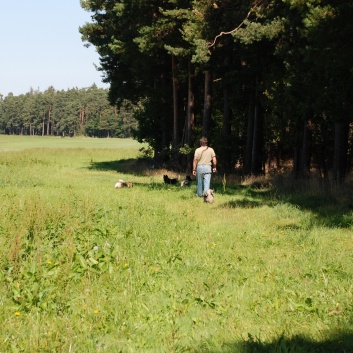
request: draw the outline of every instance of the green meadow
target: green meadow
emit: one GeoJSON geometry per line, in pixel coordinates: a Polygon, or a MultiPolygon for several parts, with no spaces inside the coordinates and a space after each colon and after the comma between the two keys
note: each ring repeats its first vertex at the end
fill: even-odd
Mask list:
{"type": "Polygon", "coordinates": [[[285,176],[264,184],[225,175],[214,176],[212,182],[215,192],[215,203],[207,204],[195,196],[195,184],[188,188],[163,184],[163,174],[182,179],[186,174],[154,169],[141,156],[139,150],[142,146],[133,140],[15,136],[0,135],[0,353],[68,352],[124,352],[270,353],[353,352],[353,225],[352,186],[347,183],[338,187],[316,181],[294,182],[285,176]],[[134,183],[133,188],[114,189],[114,185],[120,179],[134,183]]]}

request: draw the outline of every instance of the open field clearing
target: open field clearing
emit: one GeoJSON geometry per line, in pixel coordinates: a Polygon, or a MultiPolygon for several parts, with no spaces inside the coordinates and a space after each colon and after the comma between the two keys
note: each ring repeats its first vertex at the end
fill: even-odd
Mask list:
{"type": "Polygon", "coordinates": [[[221,175],[211,181],[216,191],[214,204],[206,204],[195,196],[195,184],[188,188],[162,184],[164,170],[151,170],[138,159],[140,145],[133,140],[24,137],[0,136],[0,352],[114,352],[195,352],[214,353],[287,352],[353,352],[353,215],[350,203],[343,202],[332,194],[315,194],[285,191],[284,187],[258,188],[230,181],[230,177],[221,175]],[[134,183],[133,188],[114,189],[114,184],[120,179],[134,183]]]}
{"type": "Polygon", "coordinates": [[[0,135],[0,151],[16,151],[25,149],[44,148],[66,148],[64,149],[73,148],[111,148],[128,149],[130,148],[136,150],[138,143],[131,139],[106,138],[100,139],[96,138],[78,137],[74,138],[66,137],[38,136],[27,136],[5,135],[0,135]]]}

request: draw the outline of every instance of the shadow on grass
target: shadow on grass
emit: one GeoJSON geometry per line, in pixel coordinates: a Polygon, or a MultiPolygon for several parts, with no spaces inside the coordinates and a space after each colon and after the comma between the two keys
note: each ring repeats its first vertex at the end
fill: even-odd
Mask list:
{"type": "Polygon", "coordinates": [[[353,353],[353,332],[348,332],[346,333],[337,333],[332,335],[326,340],[317,342],[302,336],[296,336],[292,338],[287,338],[282,336],[272,342],[261,342],[260,340],[250,336],[247,341],[227,344],[225,344],[224,349],[215,351],[216,350],[198,350],[198,352],[209,353],[353,353]]]}
{"type": "Polygon", "coordinates": [[[147,159],[139,158],[132,158],[128,159],[125,159],[109,161],[96,162],[92,162],[88,169],[94,170],[105,171],[115,171],[119,173],[138,175],[142,175],[146,174],[147,170],[151,170],[151,161],[147,159]]]}
{"type": "Polygon", "coordinates": [[[251,209],[265,206],[272,207],[287,203],[292,205],[305,212],[312,212],[314,223],[329,227],[348,228],[353,225],[353,208],[351,203],[347,202],[343,202],[336,197],[328,195],[312,195],[304,193],[292,193],[283,191],[280,193],[275,189],[262,189],[264,190],[253,189],[250,185],[244,188],[240,188],[236,191],[227,192],[228,196],[234,194],[236,198],[223,204],[222,207],[235,209],[238,208],[251,209]]]}
{"type": "MultiPolygon", "coordinates": [[[[221,207],[234,209],[239,208],[255,208],[264,206],[273,207],[282,203],[289,203],[299,208],[300,210],[312,212],[315,216],[315,223],[330,227],[348,228],[352,226],[353,222],[353,209],[352,204],[341,202],[336,198],[332,196],[323,194],[318,196],[314,195],[309,195],[304,192],[300,192],[286,191],[283,187],[280,192],[274,187],[263,187],[257,183],[253,183],[253,185],[244,185],[233,183],[228,183],[223,191],[222,178],[215,178],[211,182],[217,193],[236,197],[235,199],[222,204],[221,207]]],[[[158,170],[153,170],[152,160],[144,158],[131,158],[127,159],[98,162],[92,162],[88,168],[91,169],[105,171],[115,171],[122,174],[130,174],[140,176],[148,176],[149,173],[156,172],[154,179],[158,176],[158,170]]],[[[172,186],[152,182],[140,185],[154,189],[163,189],[170,188],[175,191],[179,191],[176,188],[181,185],[172,186]]],[[[161,181],[163,176],[163,169],[160,172],[161,181]]],[[[195,187],[195,184],[190,186],[195,187]]]]}
{"type": "Polygon", "coordinates": [[[324,197],[308,195],[291,195],[287,197],[287,202],[297,206],[302,210],[306,210],[311,212],[315,214],[317,218],[317,222],[320,222],[323,226],[343,228],[347,228],[352,226],[353,222],[353,216],[351,204],[343,203],[333,197],[324,197]]]}

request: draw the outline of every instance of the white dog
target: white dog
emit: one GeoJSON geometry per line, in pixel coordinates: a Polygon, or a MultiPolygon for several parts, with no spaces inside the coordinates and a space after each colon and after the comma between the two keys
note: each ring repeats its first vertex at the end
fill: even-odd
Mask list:
{"type": "Polygon", "coordinates": [[[204,197],[204,202],[211,203],[215,202],[214,201],[214,190],[210,189],[209,189],[205,192],[204,197]]]}
{"type": "Polygon", "coordinates": [[[115,188],[121,188],[123,183],[125,182],[121,179],[120,180],[119,179],[117,183],[116,181],[115,188]]]}
{"type": "Polygon", "coordinates": [[[121,179],[117,182],[116,182],[115,186],[116,190],[117,188],[121,188],[125,187],[129,188],[133,187],[133,183],[131,182],[125,182],[121,179]]]}

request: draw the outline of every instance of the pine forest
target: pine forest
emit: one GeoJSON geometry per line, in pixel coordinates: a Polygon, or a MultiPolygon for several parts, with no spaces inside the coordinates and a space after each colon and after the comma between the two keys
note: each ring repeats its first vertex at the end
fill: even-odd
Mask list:
{"type": "Polygon", "coordinates": [[[352,160],[353,84],[353,29],[351,22],[353,15],[353,1],[347,0],[81,0],[81,7],[91,14],[91,20],[79,28],[84,44],[95,46],[100,58],[99,68],[104,81],[110,85],[108,92],[93,88],[60,92],[49,89],[42,94],[32,92],[20,97],[7,97],[1,100],[0,131],[7,134],[82,134],[101,137],[114,136],[133,137],[139,141],[148,143],[157,162],[179,165],[189,168],[193,152],[201,136],[206,136],[216,150],[220,169],[227,173],[239,168],[244,175],[261,175],[268,172],[277,172],[288,164],[295,177],[305,178],[314,173],[322,177],[343,181],[350,170],[352,160]]]}

